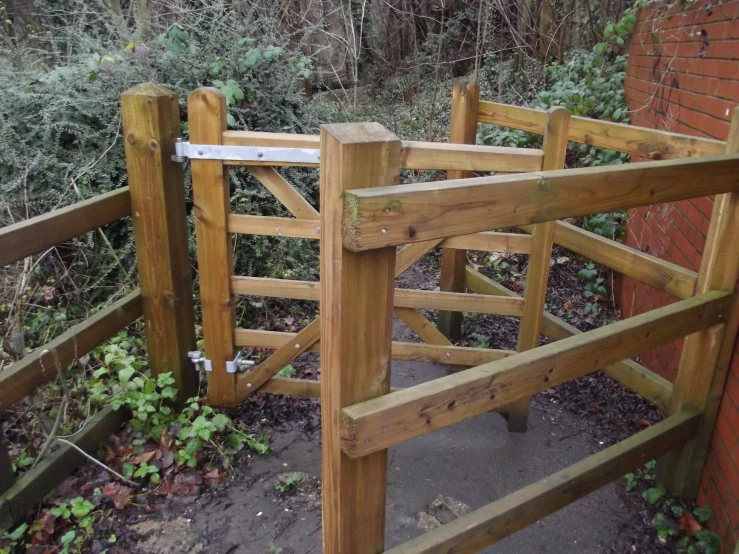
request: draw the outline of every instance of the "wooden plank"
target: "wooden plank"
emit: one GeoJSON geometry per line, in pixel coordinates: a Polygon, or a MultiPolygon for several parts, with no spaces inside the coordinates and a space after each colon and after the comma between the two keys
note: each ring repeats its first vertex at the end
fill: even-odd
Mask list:
{"type": "Polygon", "coordinates": [[[318,135],[311,135],[284,133],[245,131],[233,131],[229,130],[223,132],[222,139],[222,144],[232,146],[251,146],[288,148],[317,149],[320,147],[320,139],[318,135]]]}
{"type": "MultiPolygon", "coordinates": [[[[582,117],[573,116],[567,140],[628,153],[647,159],[657,160],[719,155],[725,151],[725,144],[721,141],[616,123],[582,117]]],[[[479,102],[478,122],[504,126],[540,134],[543,134],[546,124],[546,111],[489,102],[479,102]]]]}
{"type": "Polygon", "coordinates": [[[122,122],[132,211],[137,263],[144,318],[149,366],[154,376],[171,371],[177,389],[179,404],[198,394],[199,377],[187,354],[196,347],[191,269],[188,244],[188,226],[185,205],[185,191],[182,165],[171,160],[176,138],[180,136],[179,100],[177,94],[158,85],[146,83],[124,92],[122,96],[122,122]]]}
{"type": "MultiPolygon", "coordinates": [[[[457,144],[450,135],[451,143],[403,141],[401,153],[403,168],[410,169],[429,170],[433,169],[440,170],[491,172],[504,172],[508,173],[537,171],[541,169],[543,151],[537,149],[529,148],[512,148],[476,145],[472,143],[467,143],[462,146],[457,144]]],[[[454,120],[454,113],[455,103],[452,107],[452,120],[454,120]]]]}
{"type": "MultiPolygon", "coordinates": [[[[456,80],[453,87],[450,132],[450,143],[474,145],[476,141],[478,104],[479,100],[479,85],[471,83],[467,83],[461,80],[456,80]]],[[[465,280],[464,269],[467,264],[467,252],[462,249],[446,248],[442,250],[440,281],[440,290],[446,292],[465,293],[465,280]]],[[[461,313],[449,311],[442,311],[438,318],[438,328],[449,340],[459,340],[462,334],[461,329],[463,318],[461,313]]],[[[464,171],[454,170],[447,173],[448,179],[463,179],[472,177],[472,171],[464,171]]]]}
{"type": "Polygon", "coordinates": [[[732,295],[723,291],[711,291],[625,320],[458,373],[342,409],[342,448],[350,457],[361,457],[497,408],[523,397],[530,396],[654,347],[720,323],[727,317],[732,295]]]}
{"type": "Polygon", "coordinates": [[[375,554],[384,550],[387,465],[387,451],[379,451],[361,460],[352,460],[342,453],[339,434],[339,416],[343,407],[389,393],[392,332],[392,311],[396,249],[392,247],[357,254],[344,249],[341,238],[343,202],[341,193],[349,186],[360,188],[397,181],[400,169],[400,140],[377,123],[324,125],[321,129],[321,217],[324,233],[321,248],[321,289],[322,331],[321,350],[322,372],[321,382],[323,545],[324,552],[343,552],[355,554],[375,554]]]}
{"type": "MultiPolygon", "coordinates": [[[[550,221],[532,226],[532,249],[527,268],[524,295],[524,308],[518,333],[517,350],[521,352],[535,348],[539,345],[553,243],[556,222],[550,221]]],[[[548,111],[543,147],[544,151],[543,171],[564,169],[567,150],[567,135],[570,122],[570,114],[568,110],[560,107],[548,111]]],[[[504,411],[508,413],[507,427],[510,432],[526,432],[530,405],[530,398],[523,398],[506,407],[504,411]]]]}
{"type": "MultiPolygon", "coordinates": [[[[681,449],[666,457],[659,469],[669,490],[676,494],[693,498],[697,495],[702,471],[707,455],[731,359],[739,321],[739,316],[734,309],[730,326],[724,325],[702,331],[686,338],[684,342],[668,413],[673,414],[685,409],[692,408],[704,412],[698,435],[681,449]]],[[[702,258],[695,294],[701,294],[708,290],[735,291],[739,271],[739,193],[718,195],[714,200],[713,210],[702,258]]],[[[727,153],[739,153],[739,109],[735,109],[733,116],[726,148],[727,153]]]]}
{"type": "Polygon", "coordinates": [[[8,408],[57,375],[56,356],[62,365],[69,365],[132,323],[142,315],[142,302],[140,290],[136,289],[128,295],[73,326],[61,335],[0,372],[0,411],[8,408]]]}
{"type": "Polygon", "coordinates": [[[695,431],[698,421],[698,412],[685,411],[670,417],[610,447],[526,487],[390,550],[385,554],[472,554],[528,526],[604,486],[669,450],[684,443],[695,431]]]}
{"type": "Polygon", "coordinates": [[[405,246],[398,252],[396,258],[395,275],[396,279],[400,275],[416,262],[425,256],[429,252],[435,248],[442,241],[439,239],[435,239],[433,240],[410,244],[405,246]]]}
{"type": "MultiPolygon", "coordinates": [[[[435,325],[416,309],[400,307],[395,306],[395,313],[404,323],[410,327],[412,331],[426,343],[430,345],[436,345],[446,347],[450,347],[454,345],[435,325]]],[[[450,367],[453,371],[466,370],[469,365],[450,365],[450,367]]]]}
{"type": "Polygon", "coordinates": [[[113,191],[7,226],[0,228],[0,266],[7,265],[118,220],[131,214],[131,203],[128,186],[113,191]]]}
{"type": "MultiPolygon", "coordinates": [[[[86,458],[69,445],[62,444],[59,448],[50,454],[35,467],[16,480],[15,484],[0,496],[0,530],[4,530],[21,521],[26,517],[28,512],[48,494],[68,475],[77,467],[85,462],[86,458]]],[[[114,411],[109,405],[93,416],[82,429],[68,439],[87,453],[93,454],[108,437],[117,431],[128,416],[125,410],[114,411]]]]}
{"type": "MultiPolygon", "coordinates": [[[[231,241],[227,231],[227,221],[230,210],[230,191],[227,167],[221,161],[192,159],[191,163],[198,267],[200,284],[203,331],[206,355],[212,361],[213,371],[207,373],[208,383],[208,398],[211,405],[232,407],[237,405],[235,375],[226,372],[226,362],[234,358],[233,333],[235,326],[235,313],[230,288],[230,278],[233,273],[233,258],[231,241]]],[[[227,110],[225,96],[216,88],[200,88],[188,95],[188,111],[190,138],[194,144],[220,144],[226,127],[227,110]]]]}
{"type": "Polygon", "coordinates": [[[276,217],[230,214],[228,218],[228,233],[234,233],[297,238],[320,239],[320,219],[297,219],[282,217],[276,217]]]}
{"type": "MultiPolygon", "coordinates": [[[[395,289],[395,307],[406,308],[448,310],[463,312],[516,316],[522,316],[524,305],[524,300],[516,298],[492,297],[485,295],[404,289],[395,289]]],[[[234,294],[266,297],[285,298],[315,301],[320,301],[320,283],[294,280],[235,276],[231,280],[231,289],[234,294]]]]}
{"type": "Polygon", "coordinates": [[[273,377],[260,388],[259,392],[265,393],[280,394],[292,396],[305,396],[315,398],[320,398],[321,394],[320,388],[321,386],[320,381],[306,379],[273,377]]]}
{"type": "Polygon", "coordinates": [[[420,183],[345,192],[344,245],[355,251],[366,249],[541,222],[605,211],[631,208],[739,190],[739,154],[712,157],[554,171],[498,177],[486,177],[442,182],[420,183]]]}
{"type": "MultiPolygon", "coordinates": [[[[228,232],[233,233],[298,238],[315,239],[320,240],[320,219],[298,219],[283,217],[276,217],[230,214],[228,218],[228,232]]],[[[512,253],[530,253],[531,237],[525,234],[493,232],[482,232],[473,234],[436,240],[436,244],[442,247],[512,253]]],[[[411,243],[407,248],[422,247],[424,243],[411,243]]]]}
{"type": "Polygon", "coordinates": [[[531,249],[531,237],[527,235],[513,233],[491,232],[482,232],[473,234],[451,237],[443,240],[440,245],[443,248],[453,248],[469,250],[476,250],[511,253],[530,253],[531,249]]]}
{"type": "MultiPolygon", "coordinates": [[[[586,257],[598,263],[680,299],[684,299],[693,295],[698,273],[655,257],[615,241],[584,230],[562,221],[556,221],[554,242],[570,250],[586,257]]],[[[530,226],[524,226],[524,230],[529,230],[530,226]]]]}
{"type": "MultiPolygon", "coordinates": [[[[423,344],[393,341],[392,346],[392,359],[408,361],[416,361],[434,363],[455,363],[466,366],[475,366],[512,355],[514,351],[495,349],[465,347],[449,345],[423,344]]],[[[235,344],[239,346],[262,348],[277,350],[287,344],[296,334],[273,331],[237,328],[235,332],[235,344]]],[[[307,352],[320,352],[320,345],[318,341],[305,350],[307,352]]],[[[423,318],[426,323],[431,323],[423,318]]]]}
{"type": "MultiPolygon", "coordinates": [[[[9,445],[4,430],[0,427],[0,494],[7,490],[14,482],[15,480],[14,472],[9,452],[9,445]]],[[[0,513],[0,521],[3,517],[0,513]]]]}
{"type": "MultiPolygon", "coordinates": [[[[641,365],[631,360],[624,360],[602,368],[606,373],[622,385],[632,390],[648,400],[654,403],[662,410],[666,410],[672,395],[672,383],[641,365]]],[[[482,294],[518,296],[516,293],[495,282],[468,266],[466,271],[467,285],[470,290],[482,294]]],[[[548,312],[544,312],[541,333],[551,341],[556,341],[576,335],[583,334],[580,330],[548,312]]]]}
{"type": "Polygon", "coordinates": [[[255,166],[248,169],[252,174],[267,189],[295,216],[299,219],[320,219],[320,215],[316,209],[272,167],[261,167],[255,166]]]}

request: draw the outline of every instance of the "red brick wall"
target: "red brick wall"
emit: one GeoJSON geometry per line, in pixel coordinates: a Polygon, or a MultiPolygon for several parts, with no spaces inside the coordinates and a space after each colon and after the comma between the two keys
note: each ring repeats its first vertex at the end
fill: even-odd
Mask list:
{"type": "MultiPolygon", "coordinates": [[[[670,10],[653,6],[642,11],[630,42],[625,84],[632,124],[646,127],[726,140],[731,112],[739,103],[739,0],[722,3],[700,0],[683,9],[676,5],[670,10]]],[[[708,458],[702,477],[698,501],[711,506],[713,514],[711,528],[722,536],[722,552],[733,553],[739,534],[739,397],[739,345],[735,351],[708,458]]],[[[713,202],[710,197],[630,211],[625,243],[661,258],[695,270],[699,267],[713,202]]],[[[624,315],[629,316],[661,306],[673,300],[663,293],[628,279],[622,279],[619,298],[624,315]]],[[[681,342],[643,354],[644,365],[673,380],[679,361],[681,342]]]]}

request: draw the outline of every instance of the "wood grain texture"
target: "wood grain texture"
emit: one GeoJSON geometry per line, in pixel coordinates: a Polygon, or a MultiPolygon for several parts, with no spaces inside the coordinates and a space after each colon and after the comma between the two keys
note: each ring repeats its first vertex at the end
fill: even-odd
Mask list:
{"type": "MultiPolygon", "coordinates": [[[[479,100],[479,88],[477,84],[467,83],[461,80],[456,80],[453,86],[449,142],[459,144],[474,145],[476,141],[478,104],[479,100]]],[[[443,248],[441,259],[440,290],[446,292],[465,293],[464,269],[467,264],[467,251],[462,249],[443,248]]],[[[449,311],[442,311],[438,316],[438,330],[450,340],[460,340],[462,333],[461,329],[463,317],[461,313],[449,311]]],[[[447,179],[463,179],[472,177],[473,172],[454,170],[447,173],[447,179]]]]}
{"type": "Polygon", "coordinates": [[[341,450],[338,418],[343,407],[389,393],[392,332],[392,312],[396,250],[392,247],[356,254],[343,248],[341,237],[342,225],[342,192],[349,186],[360,188],[396,182],[400,169],[400,140],[379,124],[334,124],[321,127],[321,217],[324,233],[321,245],[321,360],[322,364],[321,387],[323,531],[323,552],[349,554],[377,554],[384,551],[387,451],[378,451],[360,460],[349,459],[341,450]]]}
{"type": "Polygon", "coordinates": [[[118,220],[131,214],[131,201],[128,186],[113,191],[7,226],[0,228],[0,266],[7,265],[118,220]]]}
{"type": "Polygon", "coordinates": [[[350,457],[361,457],[497,408],[523,397],[532,395],[614,363],[648,349],[718,324],[728,316],[732,294],[722,291],[712,291],[628,319],[455,374],[344,408],[342,412],[342,448],[350,457]]]}
{"type": "MultiPolygon", "coordinates": [[[[726,144],[721,141],[616,123],[582,117],[573,116],[568,136],[568,140],[593,146],[624,152],[651,160],[658,160],[717,155],[724,152],[726,144]]],[[[479,105],[478,119],[480,123],[488,123],[543,134],[546,124],[546,111],[481,101],[479,105]]]]}
{"type": "Polygon", "coordinates": [[[180,135],[179,100],[176,94],[160,86],[149,83],[140,85],[123,93],[121,98],[123,131],[132,212],[136,254],[144,318],[149,366],[154,376],[171,371],[180,404],[197,394],[199,378],[187,354],[196,347],[191,269],[189,256],[187,218],[185,206],[185,191],[182,165],[171,160],[176,140],[180,135]]]}
{"type": "MultiPolygon", "coordinates": [[[[661,259],[562,221],[557,221],[554,234],[554,242],[572,251],[582,255],[598,263],[680,299],[688,298],[694,294],[698,273],[661,259]]],[[[523,226],[524,230],[530,230],[531,226],[523,226]]]]}
{"type": "Polygon", "coordinates": [[[320,219],[296,219],[292,218],[248,215],[230,214],[228,218],[228,232],[232,233],[297,238],[320,239],[320,219]]]}
{"type": "Polygon", "coordinates": [[[710,157],[552,171],[537,173],[412,184],[345,192],[344,245],[354,251],[471,233],[512,226],[518,226],[618,209],[625,209],[739,190],[739,154],[710,157]]]}
{"type": "MultiPolygon", "coordinates": [[[[454,363],[466,366],[475,366],[512,355],[514,351],[495,349],[464,347],[445,344],[423,344],[393,341],[392,346],[392,359],[398,360],[437,363],[454,363]]],[[[238,327],[235,332],[235,344],[240,346],[262,348],[276,350],[289,343],[296,334],[275,331],[243,329],[238,327]]],[[[316,342],[308,348],[306,352],[320,352],[320,343],[316,342]]],[[[426,324],[430,322],[424,318],[426,324]]]]}
{"type": "MultiPolygon", "coordinates": [[[[682,448],[666,457],[659,469],[670,491],[677,495],[693,498],[697,495],[702,471],[707,455],[730,363],[739,322],[739,315],[736,308],[728,318],[729,324],[707,329],[686,338],[684,342],[668,413],[673,414],[688,408],[697,409],[705,413],[697,436],[682,448]]],[[[696,295],[715,289],[734,292],[739,274],[739,193],[718,195],[714,200],[713,210],[702,258],[696,288],[696,295]]],[[[739,153],[739,110],[735,108],[726,147],[727,153],[739,153]]]]}
{"type": "MultiPolygon", "coordinates": [[[[230,289],[230,278],[233,273],[233,259],[231,241],[226,227],[230,210],[230,192],[228,170],[221,161],[192,159],[191,164],[198,267],[201,297],[203,330],[206,356],[212,361],[213,371],[207,373],[209,402],[215,406],[237,406],[235,374],[226,373],[226,362],[234,358],[233,331],[235,327],[235,311],[230,289]]],[[[213,88],[200,88],[188,95],[188,115],[190,139],[194,144],[220,144],[226,127],[227,108],[224,94],[213,88]]]]}
{"type": "MultiPolygon", "coordinates": [[[[532,246],[527,268],[524,292],[524,308],[520,323],[517,344],[517,351],[522,352],[535,348],[539,345],[542,320],[546,295],[555,229],[555,221],[549,221],[532,226],[532,246]]],[[[548,110],[543,146],[544,154],[542,170],[547,171],[564,169],[567,150],[567,135],[570,122],[570,114],[567,109],[560,107],[548,110]]],[[[526,432],[530,405],[530,398],[522,398],[503,409],[508,414],[507,427],[510,432],[526,432]]]]}
{"type": "Polygon", "coordinates": [[[385,554],[470,554],[478,551],[553,513],[641,466],[656,457],[683,443],[694,433],[698,423],[699,415],[696,411],[686,411],[674,415],[610,447],[524,488],[518,490],[494,502],[390,550],[385,554]]]}
{"type": "MultiPolygon", "coordinates": [[[[654,403],[661,409],[666,411],[672,395],[672,383],[643,366],[632,360],[624,360],[602,368],[606,373],[622,385],[654,403]]],[[[466,270],[467,285],[470,290],[482,294],[513,296],[519,295],[468,266],[466,270]]],[[[580,330],[548,312],[544,312],[541,332],[548,340],[555,341],[581,334],[580,330]]]]}
{"type": "MultiPolygon", "coordinates": [[[[498,172],[504,172],[508,173],[537,171],[541,169],[542,157],[542,151],[537,149],[500,147],[476,145],[468,142],[462,147],[457,144],[455,138],[456,134],[451,134],[449,143],[403,141],[401,152],[403,168],[408,169],[461,171],[498,172]]],[[[452,111],[452,121],[455,120],[455,106],[453,102],[452,111]]],[[[474,94],[474,91],[468,90],[466,94],[474,94]]],[[[452,127],[452,133],[455,133],[455,127],[452,127]]]]}
{"type": "MultiPolygon", "coordinates": [[[[514,316],[521,316],[524,308],[524,300],[517,298],[491,297],[486,295],[405,289],[395,289],[394,300],[394,307],[407,308],[445,310],[464,312],[514,316]]],[[[286,298],[316,301],[320,300],[320,283],[316,282],[237,276],[231,278],[231,286],[233,294],[266,297],[286,298]]]]}
{"type": "Polygon", "coordinates": [[[61,335],[0,372],[0,411],[8,408],[57,375],[56,356],[62,365],[67,366],[131,324],[142,315],[142,299],[138,289],[70,328],[61,335]]]}

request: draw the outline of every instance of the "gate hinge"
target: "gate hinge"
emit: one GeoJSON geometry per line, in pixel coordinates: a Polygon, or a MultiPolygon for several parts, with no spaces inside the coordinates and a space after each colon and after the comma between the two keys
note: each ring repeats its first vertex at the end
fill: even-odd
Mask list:
{"type": "MultiPolygon", "coordinates": [[[[226,361],[226,373],[235,373],[242,368],[250,368],[255,366],[256,362],[242,358],[242,352],[240,351],[233,361],[226,361]]],[[[212,363],[210,359],[203,357],[201,351],[189,351],[188,355],[195,367],[196,371],[204,370],[208,372],[212,372],[212,363]]]]}
{"type": "Polygon", "coordinates": [[[320,149],[270,147],[246,146],[193,144],[178,138],[175,143],[175,153],[171,158],[174,162],[183,163],[188,159],[232,161],[269,163],[310,164],[318,164],[320,160],[320,149]]]}

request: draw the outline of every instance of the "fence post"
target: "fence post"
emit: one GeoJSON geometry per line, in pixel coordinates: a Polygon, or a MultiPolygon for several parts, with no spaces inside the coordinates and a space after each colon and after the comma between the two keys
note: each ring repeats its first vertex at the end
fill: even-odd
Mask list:
{"type": "MultiPolygon", "coordinates": [[[[551,221],[534,225],[532,231],[532,246],[526,276],[524,294],[524,311],[520,321],[517,350],[521,352],[535,348],[539,345],[544,308],[556,222],[551,221]]],[[[564,169],[570,118],[570,112],[565,108],[559,107],[548,110],[543,145],[544,154],[542,168],[544,170],[564,169]]],[[[530,398],[523,398],[511,404],[504,410],[508,415],[507,427],[510,432],[524,432],[527,428],[530,398]]]]}
{"type": "MultiPolygon", "coordinates": [[[[732,312],[726,324],[718,325],[690,335],[685,338],[668,412],[670,416],[682,410],[691,408],[703,411],[701,422],[695,437],[680,448],[660,459],[659,477],[664,480],[670,493],[681,496],[694,498],[697,494],[730,365],[739,322],[739,292],[735,292],[732,312]]],[[[695,295],[716,289],[728,291],[736,290],[739,269],[739,193],[716,195],[701,262],[695,295]]],[[[739,153],[739,108],[735,107],[725,153],[739,153]]]]}
{"type": "Polygon", "coordinates": [[[395,253],[395,246],[356,253],[342,248],[342,190],[394,184],[398,179],[400,167],[400,140],[377,123],[323,125],[321,129],[321,160],[320,183],[322,240],[320,260],[321,304],[321,394],[323,481],[323,551],[327,553],[377,554],[384,550],[387,449],[358,459],[351,459],[342,452],[340,440],[340,413],[342,408],[389,393],[391,356],[395,253]]]}
{"type": "Polygon", "coordinates": [[[178,401],[182,402],[197,393],[198,376],[186,354],[195,347],[195,334],[191,271],[188,248],[188,235],[183,174],[181,165],[171,161],[175,141],[180,135],[179,103],[177,94],[158,85],[147,83],[135,87],[122,94],[122,123],[131,200],[135,243],[150,368],[155,375],[171,371],[179,392],[178,401]]]}
{"type": "MultiPolygon", "coordinates": [[[[234,358],[235,311],[231,291],[230,281],[233,274],[233,262],[231,237],[227,230],[227,221],[230,210],[230,191],[228,169],[220,160],[191,160],[195,223],[203,328],[206,355],[212,362],[212,371],[208,373],[208,398],[212,405],[233,407],[237,405],[235,373],[226,373],[226,362],[234,358]]],[[[215,88],[200,88],[188,95],[188,114],[190,141],[194,144],[222,144],[222,136],[227,127],[227,110],[225,95],[215,88]]]]}
{"type": "MultiPolygon", "coordinates": [[[[454,83],[451,114],[450,143],[469,144],[475,144],[478,119],[479,85],[458,80],[454,83]]],[[[467,263],[467,250],[444,248],[442,252],[440,286],[440,291],[451,292],[465,292],[465,270],[467,263]]],[[[463,316],[462,312],[440,311],[438,319],[438,328],[449,340],[457,340],[461,338],[461,329],[463,316]]],[[[472,177],[473,171],[449,170],[447,179],[459,179],[472,177]]]]}

